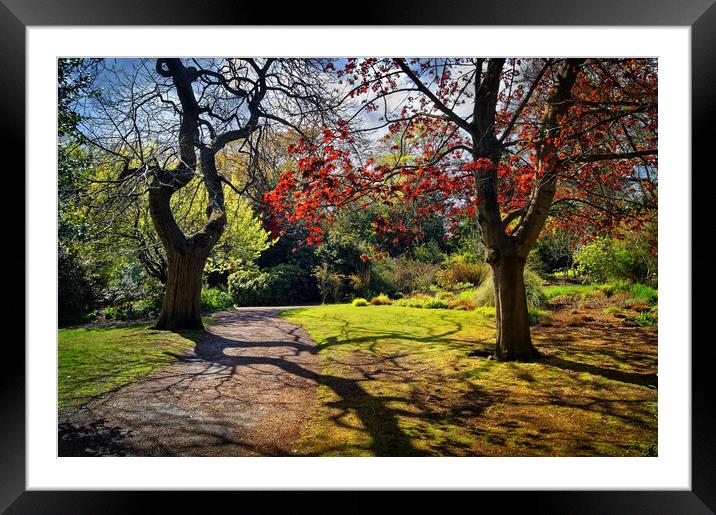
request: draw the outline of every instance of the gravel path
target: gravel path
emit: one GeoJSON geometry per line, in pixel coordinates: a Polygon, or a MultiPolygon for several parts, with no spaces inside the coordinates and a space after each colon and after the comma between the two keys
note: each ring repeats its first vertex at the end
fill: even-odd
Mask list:
{"type": "Polygon", "coordinates": [[[144,456],[290,456],[302,428],[314,409],[319,373],[317,349],[304,329],[277,317],[286,307],[276,308],[242,308],[236,311],[215,314],[207,336],[191,353],[177,357],[176,361],[144,378],[115,392],[109,396],[92,402],[74,413],[60,415],[60,456],[137,455],[144,456]]]}

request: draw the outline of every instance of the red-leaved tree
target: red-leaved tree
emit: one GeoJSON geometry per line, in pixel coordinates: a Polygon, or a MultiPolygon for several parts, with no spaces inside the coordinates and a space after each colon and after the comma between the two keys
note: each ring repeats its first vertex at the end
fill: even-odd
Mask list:
{"type": "MultiPolygon", "coordinates": [[[[657,63],[655,59],[521,59],[517,58],[391,59],[366,58],[341,60],[325,67],[344,87],[345,101],[355,105],[352,117],[322,131],[320,139],[302,139],[290,149],[296,158],[296,168],[283,174],[276,189],[265,196],[275,213],[291,221],[303,220],[309,232],[308,244],[322,240],[322,227],[342,205],[364,205],[377,200],[388,205],[409,206],[415,217],[440,212],[449,220],[477,217],[494,279],[497,331],[495,356],[502,360],[530,359],[537,354],[531,342],[523,272],[527,257],[547,222],[575,232],[604,231],[626,221],[636,228],[654,216],[657,198],[657,63]],[[365,153],[381,143],[390,147],[391,159],[378,159],[365,153]]],[[[374,222],[376,233],[401,235],[410,229],[384,216],[374,222]]]]}

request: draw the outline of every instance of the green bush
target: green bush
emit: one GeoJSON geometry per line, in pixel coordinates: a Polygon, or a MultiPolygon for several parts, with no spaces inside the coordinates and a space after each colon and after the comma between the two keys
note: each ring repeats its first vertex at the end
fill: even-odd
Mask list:
{"type": "Polygon", "coordinates": [[[61,245],[58,249],[58,317],[60,325],[82,323],[89,321],[86,316],[99,305],[102,282],[94,272],[89,262],[70,252],[61,245]]]}
{"type": "Polygon", "coordinates": [[[604,282],[621,279],[633,282],[642,282],[652,279],[654,266],[652,263],[655,259],[643,248],[644,243],[637,240],[628,242],[614,238],[598,238],[590,243],[579,248],[574,256],[577,271],[581,274],[587,276],[591,281],[604,282]]]}
{"type": "Polygon", "coordinates": [[[104,318],[110,320],[129,320],[134,318],[132,310],[129,306],[109,306],[103,309],[103,314],[104,318]]]}
{"type": "Polygon", "coordinates": [[[656,289],[644,284],[637,283],[631,286],[630,293],[636,298],[647,302],[654,305],[658,300],[658,292],[656,289]]]}
{"type": "Polygon", "coordinates": [[[395,281],[394,285],[397,291],[405,292],[406,293],[415,291],[420,292],[428,291],[430,287],[434,282],[435,276],[439,269],[438,265],[418,261],[405,258],[399,258],[394,261],[396,266],[395,281]]]}
{"type": "Polygon", "coordinates": [[[392,304],[392,300],[385,294],[382,293],[377,296],[375,296],[369,301],[373,305],[388,305],[392,304]]]}
{"type": "Polygon", "coordinates": [[[554,278],[559,279],[563,279],[567,278],[572,279],[579,279],[579,273],[576,269],[572,268],[568,268],[568,269],[557,271],[553,273],[554,278]]]}
{"type": "Polygon", "coordinates": [[[449,290],[464,289],[466,284],[475,285],[481,284],[490,274],[490,267],[485,263],[471,261],[465,256],[461,254],[457,254],[450,257],[444,264],[444,268],[437,272],[435,276],[436,283],[441,287],[449,290]]]}
{"type": "Polygon", "coordinates": [[[359,295],[363,295],[368,296],[370,287],[371,279],[371,274],[369,269],[361,270],[349,275],[348,277],[353,293],[359,295]]]}
{"type": "Polygon", "coordinates": [[[453,295],[450,299],[446,299],[448,303],[450,309],[458,309],[471,310],[476,308],[477,304],[475,301],[476,291],[475,289],[467,289],[459,292],[453,295]]]}
{"type": "Polygon", "coordinates": [[[271,304],[276,305],[286,305],[304,302],[309,300],[315,298],[312,289],[313,287],[315,292],[315,285],[312,285],[310,276],[305,273],[303,269],[294,264],[285,263],[280,264],[268,269],[269,277],[269,286],[270,292],[269,299],[271,304]]]}
{"type": "Polygon", "coordinates": [[[328,265],[324,263],[324,264],[317,266],[314,270],[314,277],[316,278],[318,287],[321,297],[323,303],[331,302],[338,303],[342,298],[344,287],[344,276],[331,271],[328,265]]]}
{"type": "Polygon", "coordinates": [[[149,298],[141,299],[131,304],[132,318],[153,318],[159,315],[161,308],[161,301],[157,302],[156,298],[149,298]]]}
{"type": "Polygon", "coordinates": [[[264,271],[254,268],[238,271],[228,277],[228,291],[231,298],[237,306],[286,305],[305,300],[309,296],[307,279],[302,270],[295,264],[281,264],[264,271]]]}
{"type": "Polygon", "coordinates": [[[434,298],[432,298],[424,302],[423,307],[427,309],[448,309],[448,303],[442,300],[434,298]]]}
{"type": "MultiPolygon", "coordinates": [[[[528,308],[541,308],[546,306],[547,302],[547,298],[543,289],[543,281],[536,273],[526,268],[524,272],[525,290],[528,308]]],[[[495,306],[494,287],[491,273],[490,275],[475,291],[474,301],[477,306],[495,306]]]]}
{"type": "Polygon", "coordinates": [[[269,278],[269,274],[260,270],[252,268],[252,269],[241,270],[232,274],[228,278],[228,291],[231,297],[237,306],[246,306],[267,305],[271,297],[269,278]]]}
{"type": "Polygon", "coordinates": [[[201,292],[201,309],[207,311],[215,311],[232,309],[234,305],[231,295],[227,292],[218,288],[203,288],[201,292]]]}
{"type": "Polygon", "coordinates": [[[656,315],[648,311],[638,313],[636,316],[630,317],[629,316],[629,320],[641,326],[653,326],[658,324],[658,320],[656,315]]]}
{"type": "Polygon", "coordinates": [[[549,312],[535,308],[528,308],[528,315],[529,325],[533,326],[539,324],[543,320],[547,320],[551,318],[549,312]]]}
{"type": "Polygon", "coordinates": [[[424,308],[426,303],[434,297],[422,293],[418,293],[413,295],[406,297],[401,298],[395,301],[394,305],[406,307],[420,308],[424,308]]]}
{"type": "Polygon", "coordinates": [[[415,247],[412,249],[412,253],[415,259],[422,262],[436,264],[441,262],[445,259],[445,255],[440,248],[440,246],[434,239],[428,242],[415,247]]]}
{"type": "Polygon", "coordinates": [[[353,299],[352,304],[355,307],[364,307],[369,305],[368,301],[364,298],[357,298],[353,299]]]}
{"type": "Polygon", "coordinates": [[[423,262],[405,257],[377,260],[371,263],[371,276],[370,289],[376,293],[383,292],[395,298],[399,293],[406,294],[413,292],[425,292],[429,291],[434,281],[435,276],[439,269],[438,265],[427,262],[423,262]]]}

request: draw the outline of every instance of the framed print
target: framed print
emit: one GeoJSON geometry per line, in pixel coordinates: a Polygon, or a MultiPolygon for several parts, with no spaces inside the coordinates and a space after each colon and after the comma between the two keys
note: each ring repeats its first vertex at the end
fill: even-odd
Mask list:
{"type": "Polygon", "coordinates": [[[716,509],[709,337],[694,331],[709,316],[712,256],[694,254],[694,242],[708,237],[710,181],[709,132],[715,102],[712,87],[716,10],[711,1],[667,2],[456,2],[443,10],[422,1],[363,6],[338,25],[330,5],[269,10],[237,2],[173,3],[170,11],[158,3],[2,0],[3,139],[8,159],[4,265],[11,282],[3,299],[8,327],[20,329],[26,348],[8,342],[3,380],[0,505],[9,512],[125,512],[143,498],[168,490],[224,491],[221,496],[246,496],[249,490],[460,490],[497,500],[507,496],[539,512],[711,513],[716,509]]]}

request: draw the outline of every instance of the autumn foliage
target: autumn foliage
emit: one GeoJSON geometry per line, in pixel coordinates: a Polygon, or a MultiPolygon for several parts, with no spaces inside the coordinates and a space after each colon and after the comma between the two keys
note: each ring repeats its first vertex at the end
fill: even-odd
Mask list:
{"type": "Polygon", "coordinates": [[[474,135],[465,129],[474,123],[473,108],[484,99],[475,83],[492,69],[478,59],[367,59],[348,59],[341,68],[332,65],[326,70],[346,87],[346,101],[353,101],[360,113],[334,127],[324,128],[316,139],[303,138],[289,149],[297,166],[282,175],[276,188],[265,196],[274,215],[274,229],[279,229],[281,219],[306,224],[309,245],[322,242],[324,224],[331,222],[336,210],[346,206],[363,207],[377,201],[391,208],[391,214],[378,217],[374,222],[375,233],[388,246],[421,236],[405,216],[418,219],[438,212],[452,223],[475,215],[482,201],[475,185],[481,172],[496,173],[498,189],[496,199],[508,234],[514,233],[546,172],[557,184],[548,226],[569,230],[587,238],[624,222],[635,228],[655,216],[657,197],[657,72],[655,59],[589,59],[581,62],[565,114],[557,116],[554,127],[546,129],[544,118],[563,59],[507,59],[501,67],[494,117],[495,155],[477,156],[474,135]],[[367,133],[374,135],[375,143],[361,146],[360,137],[367,133]],[[407,77],[411,73],[426,87],[423,91],[407,77]],[[398,107],[388,108],[389,101],[399,97],[398,107]],[[449,107],[452,117],[437,105],[449,107]]]}

